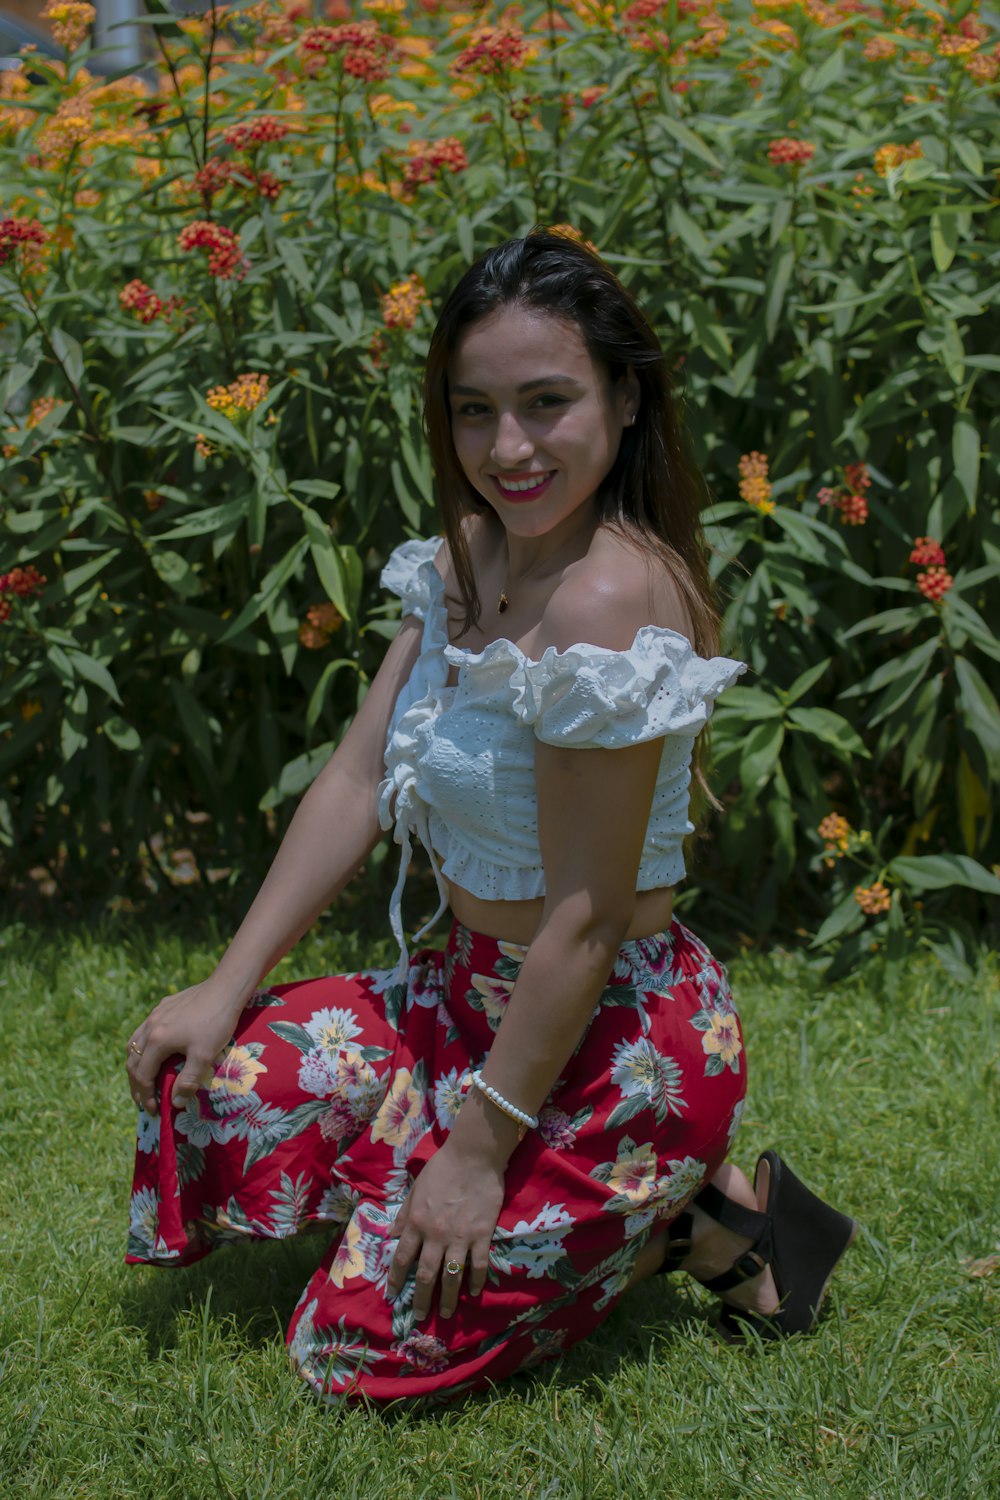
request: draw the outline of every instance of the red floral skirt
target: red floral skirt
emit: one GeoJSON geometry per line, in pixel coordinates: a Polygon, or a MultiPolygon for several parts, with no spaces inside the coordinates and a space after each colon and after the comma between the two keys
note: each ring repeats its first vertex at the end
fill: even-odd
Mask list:
{"type": "Polygon", "coordinates": [[[453,926],[445,951],[423,951],[411,958],[405,986],[386,970],[281,984],[252,996],[209,1085],[181,1110],[170,1106],[174,1064],[161,1073],[162,1114],[154,1119],[140,1112],[127,1260],[177,1266],[201,1258],[224,1240],[285,1237],[327,1224],[334,1231],[329,1250],[299,1300],[287,1334],[293,1365],[319,1395],[334,1399],[361,1394],[373,1400],[452,1395],[489,1384],[562,1352],[601,1324],[626,1287],[638,1254],[724,1161],[742,1112],[747,1076],[740,1029],[724,971],[699,940],[676,921],[667,933],[623,944],[584,1037],[507,1169],[505,1201],[493,1239],[488,1283],[480,1297],[463,1296],[452,1319],[412,1317],[412,1278],[392,1304],[384,1296],[396,1215],[413,1178],[448,1135],[471,1073],[487,1056],[527,949],[453,926]]]}

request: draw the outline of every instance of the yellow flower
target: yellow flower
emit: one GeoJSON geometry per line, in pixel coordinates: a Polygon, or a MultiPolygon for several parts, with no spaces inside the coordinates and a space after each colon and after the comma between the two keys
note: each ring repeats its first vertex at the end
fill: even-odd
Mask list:
{"type": "Polygon", "coordinates": [[[854,898],[861,910],[867,915],[878,915],[888,911],[891,906],[891,895],[887,887],[881,881],[877,881],[867,888],[860,886],[854,889],[854,898]]]}
{"type": "Polygon", "coordinates": [[[741,497],[753,508],[765,515],[772,513],[775,508],[775,502],[771,499],[772,487],[768,480],[768,462],[766,456],[755,450],[741,456],[738,467],[742,477],[739,489],[741,497]]]}
{"type": "Polygon", "coordinates": [[[628,1155],[620,1155],[612,1168],[608,1178],[608,1186],[617,1194],[628,1198],[631,1203],[639,1205],[645,1202],[653,1192],[657,1179],[657,1159],[651,1143],[635,1146],[628,1155]]]}
{"type": "Polygon", "coordinates": [[[254,1090],[258,1075],[268,1070],[266,1066],[258,1061],[247,1048],[235,1044],[227,1048],[220,1062],[216,1064],[210,1087],[213,1092],[244,1097],[254,1090]]]}
{"type": "Polygon", "coordinates": [[[729,1063],[739,1056],[743,1049],[739,1034],[737,1019],[734,1014],[722,1015],[714,1010],[709,1017],[711,1029],[702,1034],[703,1051],[710,1055],[718,1055],[724,1063],[729,1063]]]}
{"type": "Polygon", "coordinates": [[[848,820],[836,813],[829,813],[821,822],[818,828],[818,832],[823,839],[827,852],[845,854],[848,849],[852,831],[848,820]]]}
{"type": "Polygon", "coordinates": [[[876,173],[880,176],[885,177],[888,171],[901,165],[907,160],[920,158],[924,155],[919,140],[907,145],[890,143],[878,148],[874,154],[874,165],[876,173]]]}
{"type": "Polygon", "coordinates": [[[49,21],[55,38],[71,52],[81,45],[96,15],[95,7],[88,3],[79,3],[79,0],[50,0],[41,14],[42,18],[49,21]]]}
{"type": "Polygon", "coordinates": [[[24,700],[20,707],[20,712],[22,720],[29,721],[43,711],[43,707],[40,701],[35,699],[24,700]]]}
{"type": "Polygon", "coordinates": [[[371,1137],[373,1141],[384,1140],[389,1146],[403,1146],[407,1140],[414,1124],[420,1115],[422,1104],[421,1095],[413,1083],[411,1072],[404,1068],[397,1072],[390,1090],[379,1109],[372,1124],[371,1137]]]}
{"type": "Polygon", "coordinates": [[[329,1271],[329,1278],[339,1289],[343,1288],[345,1279],[354,1278],[362,1274],[364,1270],[364,1254],[360,1247],[362,1232],[356,1220],[352,1218],[347,1224],[329,1271]]]}
{"type": "Polygon", "coordinates": [[[503,1018],[515,981],[499,979],[491,975],[473,974],[472,979],[473,990],[481,997],[483,1011],[490,1021],[498,1023],[503,1018]]]}
{"type": "Polygon", "coordinates": [[[233,421],[238,420],[242,414],[252,412],[268,395],[270,377],[266,374],[247,371],[227,386],[218,386],[209,391],[206,398],[208,405],[233,421]]]}

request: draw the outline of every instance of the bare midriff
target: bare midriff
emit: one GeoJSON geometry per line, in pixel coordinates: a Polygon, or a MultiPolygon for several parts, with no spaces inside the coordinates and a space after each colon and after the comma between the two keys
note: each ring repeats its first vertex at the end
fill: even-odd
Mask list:
{"type": "MultiPolygon", "coordinates": [[[[448,886],[451,911],[457,920],[472,931],[503,941],[525,945],[530,944],[537,932],[542,918],[544,898],[515,901],[484,900],[449,882],[448,886]]],[[[671,925],[673,906],[673,891],[671,887],[636,893],[632,919],[625,935],[625,941],[653,935],[665,931],[671,925]]]]}

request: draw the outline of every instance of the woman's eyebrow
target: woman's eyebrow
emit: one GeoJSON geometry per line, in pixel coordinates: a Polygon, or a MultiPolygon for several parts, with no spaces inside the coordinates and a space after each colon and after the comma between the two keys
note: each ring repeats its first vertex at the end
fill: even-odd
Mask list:
{"type": "MultiPolygon", "coordinates": [[[[569,385],[580,388],[580,382],[570,375],[555,374],[548,376],[542,377],[523,383],[517,387],[517,394],[523,394],[534,389],[558,385],[569,385]]],[[[449,389],[452,395],[477,396],[487,394],[478,388],[457,384],[452,384],[449,389]]]]}

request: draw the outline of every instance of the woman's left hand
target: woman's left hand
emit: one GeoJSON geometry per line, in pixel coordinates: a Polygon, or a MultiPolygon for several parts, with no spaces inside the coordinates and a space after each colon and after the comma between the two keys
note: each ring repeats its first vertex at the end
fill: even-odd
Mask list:
{"type": "Polygon", "coordinates": [[[445,1142],[421,1171],[396,1220],[399,1238],[389,1271],[388,1294],[393,1298],[398,1295],[414,1262],[418,1263],[415,1274],[414,1313],[418,1321],[428,1316],[436,1284],[440,1278],[439,1311],[442,1318],[450,1318],[456,1309],[468,1260],[468,1292],[478,1296],[486,1284],[490,1245],[504,1198],[504,1171],[495,1160],[455,1150],[452,1142],[445,1142]]]}

